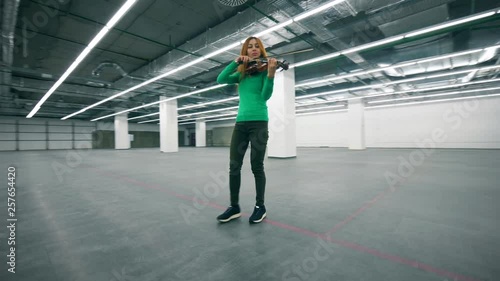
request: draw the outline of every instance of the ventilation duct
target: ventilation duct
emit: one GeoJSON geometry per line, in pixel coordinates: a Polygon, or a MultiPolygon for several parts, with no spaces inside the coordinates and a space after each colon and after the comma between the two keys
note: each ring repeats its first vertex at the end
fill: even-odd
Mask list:
{"type": "Polygon", "coordinates": [[[2,9],[3,13],[2,15],[1,34],[1,53],[2,57],[0,71],[0,96],[4,96],[13,97],[10,92],[11,76],[11,69],[13,61],[14,39],[14,34],[17,18],[18,11],[20,0],[4,0],[2,9]]]}

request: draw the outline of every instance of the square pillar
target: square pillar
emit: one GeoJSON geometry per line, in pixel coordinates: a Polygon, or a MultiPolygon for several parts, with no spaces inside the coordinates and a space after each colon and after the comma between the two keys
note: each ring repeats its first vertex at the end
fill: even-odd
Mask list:
{"type": "Polygon", "coordinates": [[[349,127],[348,125],[349,131],[349,149],[354,150],[362,150],[366,149],[365,142],[364,114],[364,104],[362,99],[352,99],[348,101],[348,119],[349,127]]]}
{"type": "Polygon", "coordinates": [[[196,123],[196,130],[195,135],[196,139],[195,141],[196,147],[206,147],[206,122],[197,120],[196,123]]]}
{"type": "Polygon", "coordinates": [[[130,149],[130,142],[128,130],[128,113],[121,113],[123,114],[115,115],[114,118],[114,124],[115,144],[115,149],[130,149]]]}
{"type": "Polygon", "coordinates": [[[293,67],[292,69],[285,71],[277,72],[275,76],[274,87],[273,94],[267,103],[269,116],[269,126],[268,157],[275,158],[289,158],[296,157],[297,153],[296,144],[296,127],[295,104],[295,75],[293,67]]]}
{"type": "MultiPolygon", "coordinates": [[[[179,147],[178,144],[178,132],[177,103],[177,99],[167,101],[159,103],[160,117],[160,148],[161,152],[178,152],[179,147]]],[[[168,99],[165,97],[160,97],[160,101],[168,99]]]]}

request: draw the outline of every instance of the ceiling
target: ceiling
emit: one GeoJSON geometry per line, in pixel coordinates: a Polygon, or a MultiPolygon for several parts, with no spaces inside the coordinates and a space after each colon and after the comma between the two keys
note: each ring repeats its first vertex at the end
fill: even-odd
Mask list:
{"type": "MultiPolygon", "coordinates": [[[[476,96],[498,93],[500,65],[500,48],[482,49],[500,44],[500,13],[453,27],[392,42],[376,47],[333,56],[337,53],[435,25],[500,9],[500,0],[479,1],[449,0],[346,0],[323,11],[262,36],[270,56],[297,64],[291,71],[295,71],[297,109],[313,112],[330,105],[346,105],[346,98],[363,97],[366,106],[373,106],[442,99],[437,93],[454,92],[446,98],[476,96]],[[334,57],[313,63],[299,64],[329,55],[334,57]]],[[[129,10],[47,100],[42,105],[34,117],[61,119],[154,77],[183,66],[189,62],[330,2],[326,0],[225,0],[220,2],[240,2],[235,6],[222,5],[218,0],[139,0],[129,10]]],[[[124,2],[120,0],[20,0],[1,0],[2,58],[0,81],[0,115],[26,117],[124,2]]],[[[214,86],[218,74],[239,52],[239,46],[231,49],[74,115],[69,120],[91,120],[158,101],[160,96],[173,97],[214,86]]],[[[178,99],[179,121],[206,118],[234,113],[238,102],[235,86],[227,86],[178,99]]],[[[157,104],[128,112],[131,123],[157,120],[157,104]]],[[[111,117],[100,120],[112,121],[111,117]]]]}

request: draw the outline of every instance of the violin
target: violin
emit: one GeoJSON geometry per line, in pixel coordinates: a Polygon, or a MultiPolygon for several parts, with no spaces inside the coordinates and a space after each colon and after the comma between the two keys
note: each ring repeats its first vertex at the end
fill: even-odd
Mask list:
{"type": "MultiPolygon", "coordinates": [[[[268,68],[268,59],[266,58],[258,58],[247,63],[247,67],[245,71],[245,74],[249,75],[254,73],[266,71],[268,68]]],[[[289,63],[285,61],[277,61],[277,70],[288,70],[289,66],[289,63]]],[[[239,62],[240,65],[244,62],[239,62]]]]}

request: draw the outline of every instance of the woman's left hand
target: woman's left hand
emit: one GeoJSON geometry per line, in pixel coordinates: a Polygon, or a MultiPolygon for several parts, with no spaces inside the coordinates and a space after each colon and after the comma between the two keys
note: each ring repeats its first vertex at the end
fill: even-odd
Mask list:
{"type": "Polygon", "coordinates": [[[274,58],[269,58],[268,61],[268,76],[269,78],[273,78],[275,74],[277,67],[277,60],[274,58]]]}

